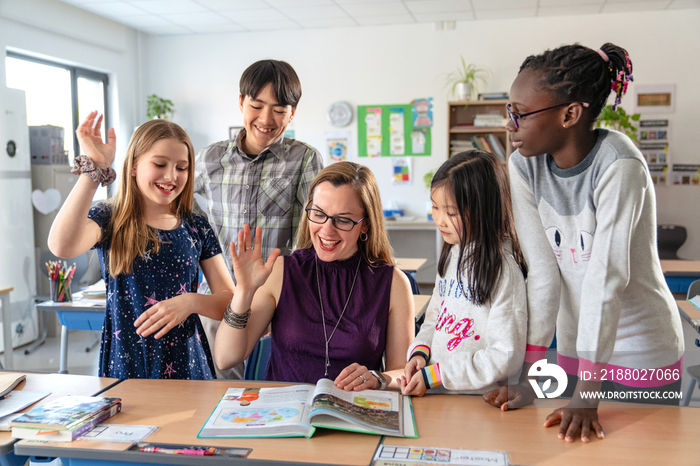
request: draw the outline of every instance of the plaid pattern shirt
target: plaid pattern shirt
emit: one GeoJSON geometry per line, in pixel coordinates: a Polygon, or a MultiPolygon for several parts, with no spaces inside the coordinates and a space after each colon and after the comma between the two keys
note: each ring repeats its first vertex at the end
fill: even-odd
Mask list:
{"type": "Polygon", "coordinates": [[[233,277],[232,261],[230,254],[230,241],[237,243],[238,231],[242,229],[244,224],[249,224],[253,232],[258,225],[263,228],[262,255],[265,261],[273,249],[280,248],[283,254],[289,254],[292,249],[295,234],[305,207],[311,182],[323,166],[320,152],[305,143],[292,139],[282,137],[254,158],[241,151],[241,141],[246,132],[242,129],[235,140],[228,140],[215,143],[200,151],[195,160],[194,191],[206,198],[208,219],[222,247],[226,263],[233,277]]]}

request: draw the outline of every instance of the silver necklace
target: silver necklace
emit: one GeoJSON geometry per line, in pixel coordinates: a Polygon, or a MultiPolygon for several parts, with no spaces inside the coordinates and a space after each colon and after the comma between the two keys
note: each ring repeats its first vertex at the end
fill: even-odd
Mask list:
{"type": "Polygon", "coordinates": [[[317,285],[318,289],[320,306],[322,317],[322,322],[324,334],[325,346],[325,377],[329,376],[330,363],[329,356],[329,344],[337,329],[339,324],[343,317],[355,286],[360,264],[362,261],[362,257],[360,256],[350,291],[343,309],[337,322],[330,336],[327,335],[325,320],[325,314],[323,306],[323,300],[321,292],[320,283],[318,264],[318,259],[315,255],[315,265],[317,277],[317,285]]]}

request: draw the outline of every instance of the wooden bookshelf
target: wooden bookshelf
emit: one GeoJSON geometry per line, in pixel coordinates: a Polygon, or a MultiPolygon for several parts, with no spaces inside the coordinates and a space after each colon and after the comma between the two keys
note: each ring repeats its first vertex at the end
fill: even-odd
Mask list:
{"type": "Polygon", "coordinates": [[[473,137],[482,137],[489,141],[489,134],[498,139],[504,149],[505,161],[513,149],[510,142],[510,135],[505,126],[474,126],[475,115],[484,114],[497,114],[507,119],[507,113],[505,107],[509,100],[477,100],[475,101],[458,101],[448,102],[448,129],[449,155],[453,155],[452,144],[453,141],[472,141],[473,137]]]}

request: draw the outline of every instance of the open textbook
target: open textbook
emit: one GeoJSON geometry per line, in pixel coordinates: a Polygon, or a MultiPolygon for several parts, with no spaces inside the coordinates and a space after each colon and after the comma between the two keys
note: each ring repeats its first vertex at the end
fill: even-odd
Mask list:
{"type": "Polygon", "coordinates": [[[336,388],[330,379],[321,379],[316,386],[308,384],[269,388],[229,388],[198,434],[198,438],[235,437],[311,437],[317,427],[399,437],[417,437],[410,399],[396,392],[371,390],[348,392],[336,388]]]}

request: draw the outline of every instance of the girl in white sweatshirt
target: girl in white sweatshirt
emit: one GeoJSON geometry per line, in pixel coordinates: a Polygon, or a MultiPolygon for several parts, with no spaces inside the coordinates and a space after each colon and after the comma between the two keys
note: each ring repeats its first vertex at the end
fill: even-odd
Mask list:
{"type": "Polygon", "coordinates": [[[408,351],[408,362],[401,382],[403,394],[421,396],[429,389],[433,392],[481,394],[508,380],[509,368],[520,369],[524,357],[527,329],[527,306],[525,282],[526,269],[514,228],[506,167],[491,153],[471,150],[452,157],[442,165],[433,178],[431,189],[433,220],[443,236],[444,242],[439,261],[436,283],[424,323],[408,351]]]}

